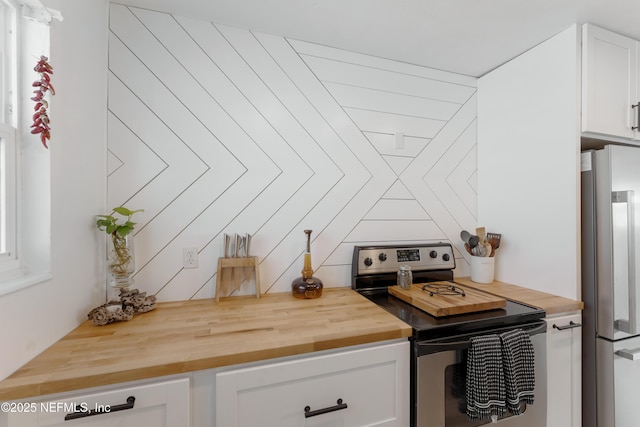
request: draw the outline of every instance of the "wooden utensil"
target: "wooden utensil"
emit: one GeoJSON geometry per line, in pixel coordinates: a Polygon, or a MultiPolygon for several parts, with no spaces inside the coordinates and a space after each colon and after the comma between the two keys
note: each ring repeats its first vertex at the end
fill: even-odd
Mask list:
{"type": "Polygon", "coordinates": [[[476,230],[476,235],[478,236],[479,240],[479,244],[484,244],[486,241],[486,232],[485,227],[477,227],[476,230]]]}
{"type": "Polygon", "coordinates": [[[465,242],[464,245],[467,252],[471,255],[473,255],[472,250],[469,244],[465,242]]]}
{"type": "Polygon", "coordinates": [[[489,242],[491,246],[491,255],[489,256],[493,256],[495,255],[495,251],[499,246],[499,241],[497,238],[493,237],[489,239],[489,242]]]}
{"type": "Polygon", "coordinates": [[[500,247],[501,235],[502,234],[496,233],[487,233],[487,239],[491,242],[493,239],[496,243],[494,247],[493,243],[492,246],[495,248],[493,249],[497,249],[500,247]]]}

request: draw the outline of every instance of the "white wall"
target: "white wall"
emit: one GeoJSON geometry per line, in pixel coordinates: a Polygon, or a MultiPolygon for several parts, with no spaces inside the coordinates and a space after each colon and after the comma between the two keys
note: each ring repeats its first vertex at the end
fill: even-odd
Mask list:
{"type": "MultiPolygon", "coordinates": [[[[143,208],[136,234],[136,286],[165,300],[213,297],[217,259],[222,253],[222,233],[252,233],[252,253],[260,257],[262,291],[289,292],[291,280],[300,275],[305,238],[303,229],[314,229],[312,248],[314,270],[327,286],[349,286],[353,246],[357,244],[429,241],[450,241],[460,247],[459,230],[476,225],[475,151],[476,79],[297,41],[121,5],[111,5],[109,63],[109,160],[108,207],[124,204],[133,209],[143,208]],[[199,247],[200,268],[182,269],[182,248],[199,247]],[[404,148],[395,147],[395,132],[404,132],[404,148]]],[[[462,275],[467,262],[460,258],[462,275]]]]}
{"type": "MultiPolygon", "coordinates": [[[[105,172],[106,168],[106,89],[107,9],[106,0],[52,0],[44,2],[46,6],[62,11],[64,22],[53,21],[51,28],[51,49],[50,60],[54,68],[52,80],[57,92],[51,101],[52,138],[50,142],[51,194],[51,217],[42,213],[40,221],[51,221],[51,263],[53,278],[43,283],[0,297],[0,334],[3,344],[0,353],[0,379],[5,377],[86,319],[87,311],[104,301],[103,267],[100,260],[104,256],[100,238],[94,227],[94,216],[105,210],[106,188],[105,172]]],[[[41,185],[49,185],[45,180],[41,185]]]]}
{"type": "Polygon", "coordinates": [[[580,142],[579,124],[580,80],[579,33],[576,25],[517,57],[480,79],[478,85],[478,217],[479,223],[503,233],[503,240],[496,256],[496,279],[579,300],[579,215],[579,168],[580,142]]]}

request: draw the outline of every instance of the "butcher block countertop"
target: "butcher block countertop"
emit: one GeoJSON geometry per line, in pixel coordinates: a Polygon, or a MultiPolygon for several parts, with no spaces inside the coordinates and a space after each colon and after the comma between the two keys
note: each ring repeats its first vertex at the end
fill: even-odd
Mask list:
{"type": "Polygon", "coordinates": [[[87,321],[71,332],[0,383],[0,402],[117,383],[232,365],[386,340],[409,337],[412,331],[409,326],[349,288],[325,289],[321,298],[307,300],[295,299],[290,293],[266,294],[259,299],[254,296],[229,298],[217,303],[213,300],[196,300],[158,304],[154,311],[137,315],[130,321],[97,326],[87,321]]]}
{"type": "Polygon", "coordinates": [[[498,281],[494,281],[489,284],[482,284],[474,282],[468,277],[455,277],[455,282],[465,286],[472,287],[479,290],[511,300],[544,309],[547,315],[552,315],[567,312],[578,311],[584,308],[583,302],[570,299],[527,288],[511,284],[498,281]]]}

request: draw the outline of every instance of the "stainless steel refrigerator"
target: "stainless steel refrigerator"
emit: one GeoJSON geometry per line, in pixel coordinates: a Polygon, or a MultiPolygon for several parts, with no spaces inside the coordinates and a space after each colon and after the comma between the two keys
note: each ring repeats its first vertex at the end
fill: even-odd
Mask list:
{"type": "Polygon", "coordinates": [[[620,145],[608,145],[601,149],[583,152],[581,161],[582,203],[582,296],[585,306],[583,313],[583,427],[638,427],[640,423],[640,274],[640,148],[620,145]]]}

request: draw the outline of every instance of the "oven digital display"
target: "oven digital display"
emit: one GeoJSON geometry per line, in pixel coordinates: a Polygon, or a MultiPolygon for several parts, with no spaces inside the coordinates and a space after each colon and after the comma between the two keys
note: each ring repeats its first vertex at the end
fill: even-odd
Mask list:
{"type": "Polygon", "coordinates": [[[398,262],[419,261],[420,261],[420,256],[419,249],[398,249],[397,252],[397,258],[398,262]]]}

